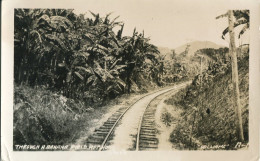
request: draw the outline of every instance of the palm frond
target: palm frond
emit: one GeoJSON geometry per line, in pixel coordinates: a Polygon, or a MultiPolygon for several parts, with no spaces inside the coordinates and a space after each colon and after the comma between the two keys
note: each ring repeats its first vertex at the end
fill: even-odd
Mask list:
{"type": "Polygon", "coordinates": [[[216,19],[218,19],[223,18],[228,16],[228,13],[224,13],[226,14],[223,14],[219,16],[216,17],[216,19]]]}
{"type": "MultiPolygon", "coordinates": [[[[246,24],[247,24],[247,21],[243,19],[242,20],[236,21],[234,24],[234,28],[240,25],[246,24]]],[[[229,27],[227,27],[222,33],[222,39],[225,39],[225,35],[229,32],[229,27]]],[[[246,25],[246,26],[247,26],[248,25],[246,25]]]]}
{"type": "Polygon", "coordinates": [[[239,38],[243,35],[245,31],[249,29],[249,23],[245,25],[239,33],[238,38],[239,38]]]}
{"type": "Polygon", "coordinates": [[[91,44],[95,44],[95,43],[92,39],[89,33],[87,33],[82,36],[87,39],[91,44]]]}
{"type": "Polygon", "coordinates": [[[65,17],[59,16],[51,16],[50,18],[50,22],[51,24],[55,23],[56,24],[63,25],[63,24],[67,26],[68,27],[73,27],[73,25],[70,21],[70,20],[65,17]]]}

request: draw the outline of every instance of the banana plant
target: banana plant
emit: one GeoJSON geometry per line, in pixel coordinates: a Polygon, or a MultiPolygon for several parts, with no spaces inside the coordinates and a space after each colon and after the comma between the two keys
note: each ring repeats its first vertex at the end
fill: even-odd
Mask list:
{"type": "Polygon", "coordinates": [[[29,78],[34,81],[41,76],[36,73],[43,73],[40,75],[50,76],[53,71],[57,62],[57,54],[67,53],[69,50],[69,46],[66,42],[67,33],[73,26],[69,19],[65,17],[57,15],[51,15],[51,10],[35,9],[15,9],[15,56],[16,72],[18,77],[15,79],[19,82],[28,82],[29,78]]]}
{"type": "Polygon", "coordinates": [[[147,59],[151,60],[154,64],[156,61],[156,56],[159,52],[155,46],[149,43],[149,39],[144,37],[144,32],[142,33],[138,33],[135,28],[131,37],[127,36],[123,37],[122,40],[124,42],[122,46],[123,47],[123,51],[122,52],[123,56],[122,58],[125,65],[126,63],[126,71],[122,74],[125,79],[125,81],[127,85],[127,93],[130,93],[131,89],[131,84],[132,80],[137,82],[137,78],[141,75],[146,74],[141,72],[142,70],[146,65],[146,59],[147,59]]]}

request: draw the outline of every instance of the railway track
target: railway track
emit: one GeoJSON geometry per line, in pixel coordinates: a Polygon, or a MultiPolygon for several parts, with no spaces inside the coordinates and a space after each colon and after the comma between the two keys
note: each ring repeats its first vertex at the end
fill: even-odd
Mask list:
{"type": "Polygon", "coordinates": [[[155,118],[155,114],[157,107],[159,103],[164,97],[170,93],[177,91],[175,90],[174,89],[167,92],[161,94],[157,96],[153,99],[150,102],[146,107],[146,109],[141,119],[139,124],[137,136],[136,141],[136,151],[147,150],[154,150],[158,148],[158,145],[159,141],[157,137],[158,132],[155,118]]]}
{"type": "MultiPolygon", "coordinates": [[[[156,108],[156,106],[161,99],[163,99],[160,97],[167,93],[177,89],[173,88],[170,88],[170,89],[163,92],[151,100],[149,104],[146,107],[146,109],[142,117],[139,125],[137,137],[136,142],[136,150],[155,149],[157,148],[158,141],[156,138],[156,133],[154,116],[156,108]]],[[[94,131],[94,133],[87,139],[86,143],[89,147],[93,147],[89,149],[96,150],[100,151],[105,150],[106,150],[105,146],[112,137],[115,128],[118,124],[121,119],[129,109],[139,101],[148,96],[161,91],[166,90],[164,89],[148,94],[147,94],[140,98],[131,105],[128,107],[122,107],[117,110],[107,121],[105,121],[103,125],[94,131]]]]}
{"type": "Polygon", "coordinates": [[[156,128],[155,115],[157,105],[161,99],[160,100],[158,96],[152,100],[147,106],[142,118],[141,119],[139,124],[136,142],[136,151],[143,150],[148,150],[157,149],[158,145],[158,140],[156,136],[158,131],[157,130],[156,128]]]}
{"type": "Polygon", "coordinates": [[[102,126],[95,130],[93,134],[87,139],[86,143],[89,148],[90,146],[90,150],[96,150],[101,151],[106,149],[104,147],[111,137],[116,126],[120,120],[129,109],[137,102],[145,97],[154,93],[158,92],[157,90],[156,92],[150,93],[143,96],[136,101],[128,107],[122,107],[113,114],[102,126]]]}

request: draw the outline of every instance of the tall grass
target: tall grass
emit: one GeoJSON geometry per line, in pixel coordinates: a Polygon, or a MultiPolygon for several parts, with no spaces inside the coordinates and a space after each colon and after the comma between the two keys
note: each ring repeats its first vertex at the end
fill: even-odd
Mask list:
{"type": "MultiPolygon", "coordinates": [[[[181,91],[171,98],[166,101],[167,104],[175,104],[176,107],[182,109],[181,119],[172,133],[170,139],[174,144],[179,146],[180,149],[199,149],[203,145],[211,146],[216,145],[227,145],[224,149],[236,149],[235,144],[236,146],[238,140],[235,129],[236,118],[232,98],[231,69],[229,68],[223,73],[217,74],[210,80],[208,82],[198,86],[194,85],[194,84],[181,91]]],[[[240,99],[241,103],[243,124],[245,140],[245,145],[248,141],[248,137],[249,95],[249,65],[248,56],[239,62],[239,78],[240,99]]]]}
{"type": "Polygon", "coordinates": [[[79,136],[79,133],[85,125],[85,121],[84,120],[88,117],[88,113],[84,112],[86,109],[83,103],[77,102],[71,99],[68,99],[61,95],[49,91],[44,88],[38,87],[38,89],[31,88],[26,86],[14,86],[14,120],[13,118],[14,126],[14,145],[18,144],[21,145],[25,144],[34,145],[50,144],[54,145],[56,144],[60,145],[73,143],[79,136]]]}

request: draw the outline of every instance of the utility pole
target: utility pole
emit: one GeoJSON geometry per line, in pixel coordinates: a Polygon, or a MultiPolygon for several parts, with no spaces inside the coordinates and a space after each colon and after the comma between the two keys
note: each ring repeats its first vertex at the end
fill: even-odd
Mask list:
{"type": "Polygon", "coordinates": [[[200,56],[200,74],[202,77],[202,56],[200,56]]]}
{"type": "Polygon", "coordinates": [[[239,84],[238,77],[238,73],[237,56],[235,42],[234,26],[233,17],[233,12],[234,11],[230,10],[228,12],[229,31],[230,38],[229,51],[231,57],[232,69],[232,76],[233,94],[233,99],[236,117],[236,123],[237,133],[239,141],[243,142],[244,140],[242,122],[241,110],[240,99],[239,84]]]}

